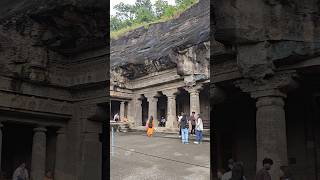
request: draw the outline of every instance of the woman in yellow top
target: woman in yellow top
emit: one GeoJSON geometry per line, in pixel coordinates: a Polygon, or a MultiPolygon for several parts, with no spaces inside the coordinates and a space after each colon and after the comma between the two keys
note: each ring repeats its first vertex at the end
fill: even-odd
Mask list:
{"type": "Polygon", "coordinates": [[[154,127],[154,123],[153,116],[150,116],[150,118],[146,123],[147,132],[147,136],[149,137],[153,135],[154,127]]]}

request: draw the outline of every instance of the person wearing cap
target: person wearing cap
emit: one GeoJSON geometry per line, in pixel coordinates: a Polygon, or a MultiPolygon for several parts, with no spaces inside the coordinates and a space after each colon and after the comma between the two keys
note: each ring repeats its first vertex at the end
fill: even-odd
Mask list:
{"type": "Polygon", "coordinates": [[[271,175],[269,173],[269,169],[270,171],[272,164],[273,166],[273,160],[269,158],[264,158],[262,164],[263,164],[263,168],[257,172],[255,180],[271,180],[271,175]]]}

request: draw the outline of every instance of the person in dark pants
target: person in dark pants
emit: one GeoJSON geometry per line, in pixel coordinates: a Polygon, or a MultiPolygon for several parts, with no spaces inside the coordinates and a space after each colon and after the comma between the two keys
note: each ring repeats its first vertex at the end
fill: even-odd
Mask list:
{"type": "Polygon", "coordinates": [[[178,121],[179,131],[179,138],[181,138],[181,123],[180,125],[181,121],[181,120],[183,116],[182,117],[183,113],[182,111],[178,117],[178,121]]]}
{"type": "Polygon", "coordinates": [[[183,144],[189,144],[188,136],[189,122],[187,118],[186,114],[183,114],[183,116],[180,123],[181,127],[181,131],[182,141],[183,144]]]}
{"type": "Polygon", "coordinates": [[[196,124],[195,119],[196,121],[195,116],[195,112],[192,112],[191,116],[189,117],[189,121],[191,121],[191,127],[192,125],[191,133],[189,134],[194,135],[195,135],[195,128],[196,124]]]}

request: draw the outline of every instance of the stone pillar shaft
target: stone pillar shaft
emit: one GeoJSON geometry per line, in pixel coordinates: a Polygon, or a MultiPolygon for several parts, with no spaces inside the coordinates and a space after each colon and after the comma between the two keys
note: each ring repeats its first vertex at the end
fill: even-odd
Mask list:
{"type": "Polygon", "coordinates": [[[169,95],[171,96],[167,96],[168,99],[167,104],[168,102],[167,107],[167,118],[166,127],[171,128],[175,128],[176,116],[176,102],[175,95],[169,95]]]}
{"type": "Polygon", "coordinates": [[[196,114],[200,113],[200,101],[199,92],[200,91],[194,90],[190,92],[190,115],[193,112],[197,113],[196,114]]]}
{"type": "Polygon", "coordinates": [[[45,170],[46,150],[46,128],[42,127],[36,127],[38,128],[34,128],[33,142],[32,149],[31,171],[31,179],[34,180],[41,180],[44,178],[45,174],[45,170]]]}
{"type": "Polygon", "coordinates": [[[135,120],[134,118],[135,123],[137,126],[141,126],[142,124],[142,101],[137,99],[137,101],[136,99],[134,103],[135,115],[135,120]]]}
{"type": "Polygon", "coordinates": [[[3,138],[2,129],[3,125],[0,121],[0,170],[1,172],[2,168],[1,162],[2,158],[1,159],[2,155],[1,157],[2,153],[2,136],[3,138]]]}
{"type": "Polygon", "coordinates": [[[120,103],[120,120],[123,120],[125,116],[125,103],[126,102],[122,101],[120,103]]]}
{"type": "Polygon", "coordinates": [[[148,99],[149,105],[149,109],[148,118],[149,120],[150,116],[153,116],[154,120],[154,123],[157,128],[158,124],[157,111],[157,98],[153,97],[149,97],[148,99]]]}
{"type": "Polygon", "coordinates": [[[67,144],[66,136],[64,128],[60,128],[57,132],[56,149],[56,155],[55,166],[54,175],[55,179],[64,180],[68,180],[65,178],[67,178],[64,172],[65,170],[65,164],[67,163],[65,160],[67,144]]]}
{"type": "Polygon", "coordinates": [[[257,169],[262,169],[262,160],[267,157],[272,159],[274,162],[270,172],[272,179],[279,179],[279,170],[281,165],[288,165],[287,159],[287,148],[286,127],[285,112],[283,107],[284,103],[283,97],[278,97],[269,96],[265,97],[258,97],[256,104],[257,109],[256,116],[256,121],[257,143],[257,169]]]}
{"type": "Polygon", "coordinates": [[[134,102],[133,101],[129,101],[128,104],[127,108],[128,106],[127,113],[127,118],[129,121],[133,121],[134,119],[134,113],[133,115],[134,111],[134,102]]]}

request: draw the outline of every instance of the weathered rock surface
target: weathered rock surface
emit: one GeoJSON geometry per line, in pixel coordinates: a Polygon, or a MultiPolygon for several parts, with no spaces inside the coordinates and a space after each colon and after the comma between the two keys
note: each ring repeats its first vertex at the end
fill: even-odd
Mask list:
{"type": "MultiPolygon", "coordinates": [[[[85,1],[81,0],[72,1],[70,0],[62,1],[30,0],[15,0],[9,1],[5,0],[0,2],[0,66],[0,74],[8,77],[45,84],[51,83],[50,74],[52,72],[56,73],[56,69],[52,70],[54,63],[69,63],[74,56],[97,48],[102,48],[106,45],[107,29],[108,29],[106,21],[107,13],[106,8],[106,1],[94,0],[85,1]]],[[[62,79],[68,79],[68,77],[62,79]]]]}
{"type": "Polygon", "coordinates": [[[107,5],[107,1],[95,0],[78,0],[74,1],[70,0],[60,1],[48,0],[15,0],[11,1],[5,0],[0,2],[0,17],[2,28],[15,30],[24,36],[29,29],[37,29],[30,34],[36,45],[44,46],[63,54],[68,55],[88,50],[106,45],[107,33],[107,24],[105,18],[107,15],[107,11],[105,11],[107,5]]]}
{"type": "MultiPolygon", "coordinates": [[[[203,47],[209,52],[209,46],[203,43],[209,41],[210,23],[210,1],[206,0],[200,0],[199,2],[183,13],[178,18],[165,22],[154,24],[147,28],[142,27],[130,32],[116,40],[111,40],[111,64],[113,71],[119,72],[122,71],[121,74],[128,78],[133,78],[145,75],[151,72],[159,71],[177,66],[176,64],[182,61],[188,61],[181,59],[191,58],[193,62],[196,59],[191,57],[196,55],[198,50],[197,61],[209,60],[209,53],[200,52],[203,47]]],[[[190,74],[190,67],[179,71],[182,73],[190,74]]]]}
{"type": "Polygon", "coordinates": [[[318,32],[320,32],[320,1],[308,1],[290,0],[286,1],[274,0],[235,0],[216,0],[214,6],[214,39],[235,50],[235,52],[238,68],[244,77],[255,79],[263,79],[272,76],[275,72],[278,65],[294,63],[320,55],[320,36],[318,32]]]}

